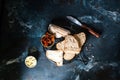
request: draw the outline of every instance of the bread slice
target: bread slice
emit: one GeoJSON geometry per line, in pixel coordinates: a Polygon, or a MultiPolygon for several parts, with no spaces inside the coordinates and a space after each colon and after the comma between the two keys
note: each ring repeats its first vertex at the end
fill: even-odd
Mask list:
{"type": "Polygon", "coordinates": [[[84,44],[86,40],[86,36],[84,32],[81,32],[77,34],[74,34],[75,39],[79,42],[79,47],[82,47],[84,44]]]}
{"type": "Polygon", "coordinates": [[[56,44],[56,48],[59,50],[60,50],[64,51],[64,47],[65,41],[66,40],[62,41],[56,44]]]}
{"type": "Polygon", "coordinates": [[[51,60],[57,63],[55,64],[58,66],[62,66],[63,64],[63,51],[61,50],[47,50],[46,53],[46,57],[51,60]]]}
{"type": "Polygon", "coordinates": [[[51,33],[55,34],[55,37],[58,38],[64,37],[69,34],[70,34],[72,33],[68,30],[58,26],[53,24],[50,24],[48,28],[48,29],[51,33]]]}
{"type": "Polygon", "coordinates": [[[74,55],[78,55],[80,53],[81,49],[84,44],[86,40],[86,36],[84,32],[80,32],[82,33],[74,34],[74,36],[70,35],[65,36],[65,40],[62,41],[56,44],[56,48],[59,50],[62,50],[65,54],[64,55],[64,59],[67,60],[71,60],[76,56],[74,55]]]}
{"type": "Polygon", "coordinates": [[[73,52],[76,54],[78,54],[79,53],[81,49],[80,49],[78,41],[76,40],[74,36],[70,35],[67,35],[65,38],[64,51],[65,52],[69,53],[70,52],[74,53],[73,52]]]}
{"type": "Polygon", "coordinates": [[[66,53],[65,51],[64,58],[66,60],[71,60],[75,57],[75,53],[69,52],[71,53],[66,53]]]}

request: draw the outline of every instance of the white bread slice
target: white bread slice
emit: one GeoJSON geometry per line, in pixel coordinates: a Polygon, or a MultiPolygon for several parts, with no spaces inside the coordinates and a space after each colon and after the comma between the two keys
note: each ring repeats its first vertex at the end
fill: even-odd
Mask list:
{"type": "Polygon", "coordinates": [[[67,60],[71,60],[76,56],[74,55],[78,55],[80,53],[81,49],[84,44],[86,40],[86,36],[84,32],[80,32],[82,33],[74,34],[74,36],[70,35],[65,36],[65,40],[62,41],[56,44],[56,48],[59,50],[62,50],[65,54],[64,55],[64,59],[67,60]]]}
{"type": "Polygon", "coordinates": [[[69,53],[70,52],[77,54],[79,54],[79,53],[81,49],[80,49],[78,41],[76,40],[74,36],[70,35],[67,35],[65,38],[64,51],[65,52],[69,53]]]}
{"type": "Polygon", "coordinates": [[[72,33],[68,30],[58,26],[53,24],[49,24],[48,30],[52,33],[55,34],[55,37],[58,38],[64,37],[69,34],[70,34],[72,33]]]}
{"type": "Polygon", "coordinates": [[[79,47],[82,47],[84,44],[86,40],[86,36],[84,32],[81,32],[77,34],[74,34],[75,40],[76,38],[79,43],[79,47]]]}
{"type": "Polygon", "coordinates": [[[60,50],[64,51],[65,55],[64,53],[64,59],[66,60],[70,60],[74,58],[75,56],[75,52],[74,51],[70,51],[66,50],[66,52],[64,49],[65,41],[66,40],[62,41],[56,44],[56,48],[59,50],[60,50]]]}
{"type": "Polygon", "coordinates": [[[62,41],[56,44],[56,48],[59,50],[60,50],[64,51],[64,47],[65,41],[66,40],[62,41]]]}
{"type": "Polygon", "coordinates": [[[65,60],[71,60],[75,57],[75,53],[70,53],[72,52],[68,53],[65,52],[64,57],[65,60]]]}
{"type": "Polygon", "coordinates": [[[63,51],[61,50],[47,50],[46,53],[46,57],[51,60],[57,63],[55,64],[58,66],[62,66],[63,64],[63,51]]]}

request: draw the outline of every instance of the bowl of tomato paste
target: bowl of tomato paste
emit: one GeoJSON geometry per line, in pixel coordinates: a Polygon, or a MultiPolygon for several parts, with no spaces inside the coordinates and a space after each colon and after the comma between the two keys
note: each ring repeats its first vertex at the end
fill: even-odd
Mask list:
{"type": "Polygon", "coordinates": [[[41,38],[41,44],[46,48],[52,47],[53,46],[55,42],[55,38],[54,34],[52,34],[48,32],[46,32],[41,38]]]}

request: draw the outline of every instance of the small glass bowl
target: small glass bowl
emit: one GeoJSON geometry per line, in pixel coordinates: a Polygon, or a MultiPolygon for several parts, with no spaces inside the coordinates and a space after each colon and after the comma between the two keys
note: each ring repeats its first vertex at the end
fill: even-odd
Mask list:
{"type": "Polygon", "coordinates": [[[52,47],[54,45],[55,41],[55,35],[50,33],[46,32],[46,34],[41,37],[41,45],[42,43],[43,47],[48,48],[52,47]]]}

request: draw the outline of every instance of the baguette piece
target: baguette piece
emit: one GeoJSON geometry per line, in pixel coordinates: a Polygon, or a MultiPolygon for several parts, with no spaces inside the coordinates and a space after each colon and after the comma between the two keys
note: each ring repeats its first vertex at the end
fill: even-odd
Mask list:
{"type": "Polygon", "coordinates": [[[57,66],[62,66],[63,64],[63,51],[61,50],[47,50],[46,53],[46,57],[51,60],[55,62],[57,66]]]}
{"type": "Polygon", "coordinates": [[[69,34],[70,34],[72,33],[68,30],[58,26],[53,24],[49,24],[48,30],[52,33],[55,34],[55,37],[58,38],[64,37],[69,34]]]}

